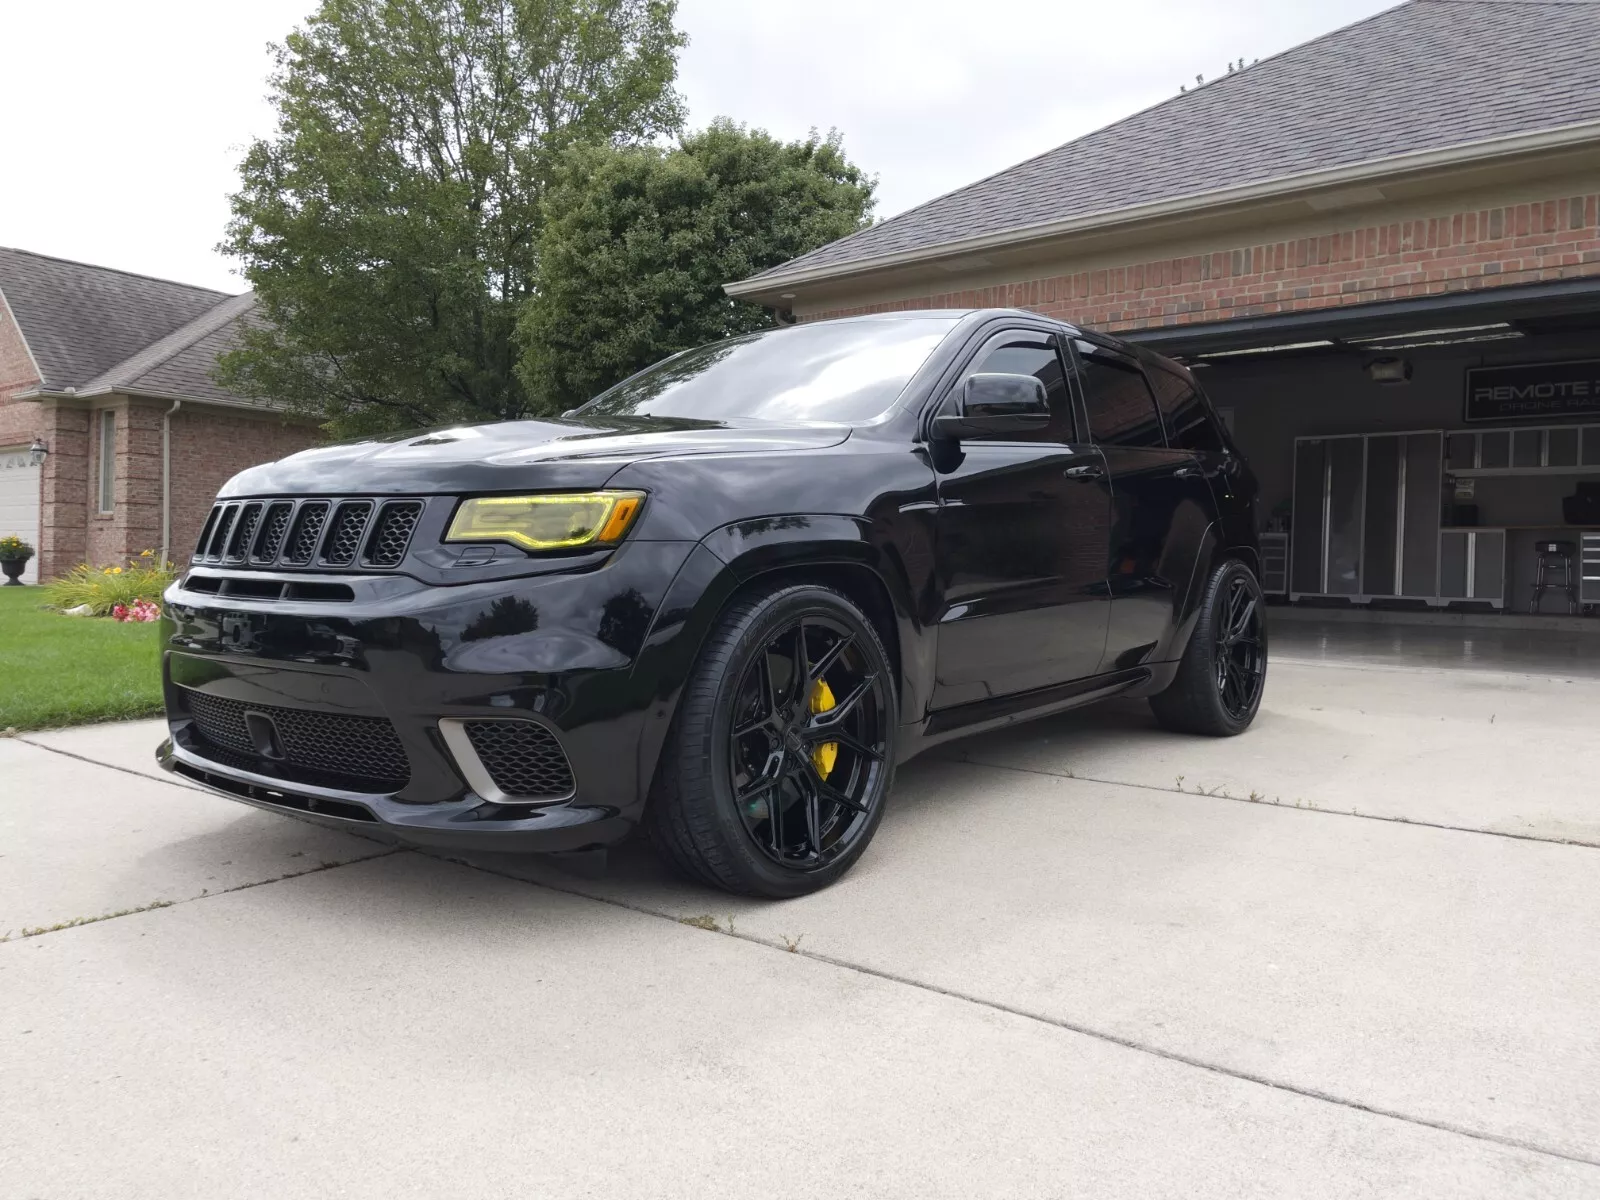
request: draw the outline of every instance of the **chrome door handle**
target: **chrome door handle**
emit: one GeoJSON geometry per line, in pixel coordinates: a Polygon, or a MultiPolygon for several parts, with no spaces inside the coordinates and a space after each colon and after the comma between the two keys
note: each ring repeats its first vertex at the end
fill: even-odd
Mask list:
{"type": "Polygon", "coordinates": [[[1093,479],[1102,477],[1105,473],[1104,467],[1098,464],[1086,464],[1065,469],[1063,473],[1065,477],[1081,479],[1093,479]]]}

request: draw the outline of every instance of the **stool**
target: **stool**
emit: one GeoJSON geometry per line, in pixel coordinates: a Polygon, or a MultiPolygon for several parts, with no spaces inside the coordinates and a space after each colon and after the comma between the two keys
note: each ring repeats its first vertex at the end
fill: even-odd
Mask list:
{"type": "Polygon", "coordinates": [[[1535,543],[1536,568],[1529,613],[1539,613],[1542,598],[1548,587],[1558,587],[1566,592],[1569,602],[1569,614],[1576,614],[1578,610],[1577,582],[1574,570],[1575,543],[1568,540],[1542,541],[1535,543]],[[1559,583],[1551,577],[1553,567],[1559,567],[1563,573],[1559,583]]]}

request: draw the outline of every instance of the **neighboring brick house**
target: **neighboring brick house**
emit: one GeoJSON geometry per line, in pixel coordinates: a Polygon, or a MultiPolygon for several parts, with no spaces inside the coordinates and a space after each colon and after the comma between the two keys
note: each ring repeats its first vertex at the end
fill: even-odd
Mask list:
{"type": "Polygon", "coordinates": [[[0,535],[16,532],[39,548],[26,579],[48,579],[81,562],[115,566],[147,549],[184,561],[221,483],[242,468],[306,448],[318,438],[314,425],[227,391],[213,379],[216,360],[255,312],[252,294],[236,295],[0,247],[0,535]],[[41,468],[30,464],[28,448],[38,442],[48,450],[41,468]]]}

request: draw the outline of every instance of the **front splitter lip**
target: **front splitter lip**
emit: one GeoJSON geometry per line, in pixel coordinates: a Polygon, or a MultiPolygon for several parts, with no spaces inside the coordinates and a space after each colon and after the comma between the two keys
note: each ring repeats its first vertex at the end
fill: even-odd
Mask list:
{"type": "Polygon", "coordinates": [[[541,808],[513,818],[502,816],[506,809],[470,794],[462,800],[430,805],[405,804],[383,794],[352,792],[280,780],[209,760],[168,738],[155,751],[158,765],[220,796],[256,807],[404,845],[507,852],[552,853],[590,849],[614,844],[626,838],[634,825],[608,806],[563,804],[541,808]],[[348,815],[352,809],[364,811],[371,819],[348,815]]]}

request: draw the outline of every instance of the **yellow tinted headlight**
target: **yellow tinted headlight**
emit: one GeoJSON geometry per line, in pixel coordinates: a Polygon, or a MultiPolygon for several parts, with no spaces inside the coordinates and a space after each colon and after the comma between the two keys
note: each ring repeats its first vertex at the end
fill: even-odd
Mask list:
{"type": "Polygon", "coordinates": [[[468,499],[458,509],[446,535],[446,542],[506,540],[530,550],[551,550],[615,544],[622,539],[639,511],[645,494],[631,491],[605,491],[577,494],[488,497],[468,499]]]}

